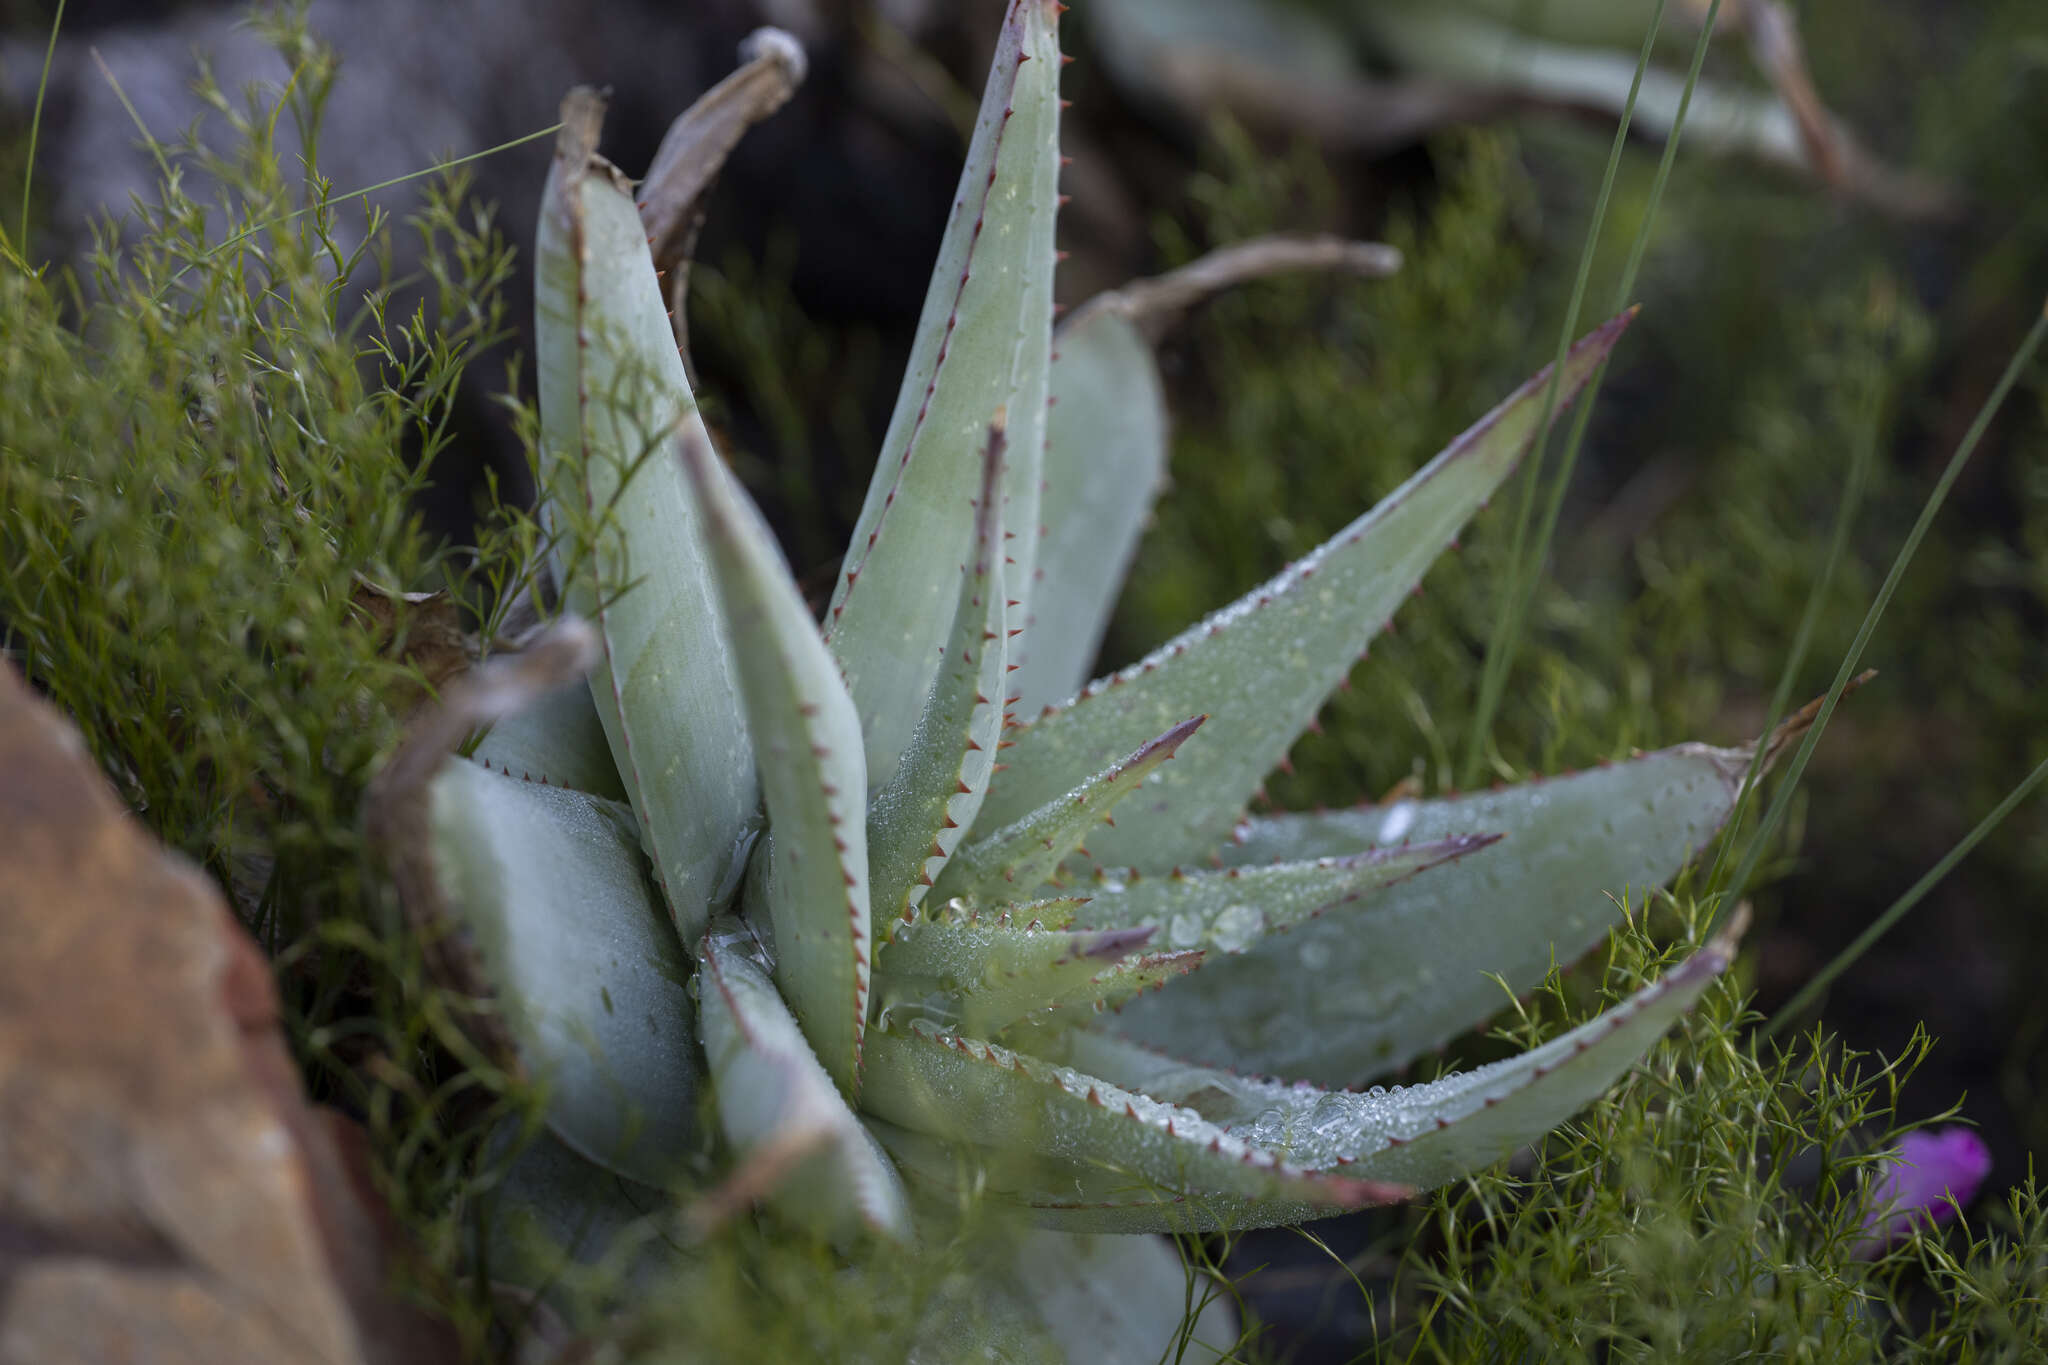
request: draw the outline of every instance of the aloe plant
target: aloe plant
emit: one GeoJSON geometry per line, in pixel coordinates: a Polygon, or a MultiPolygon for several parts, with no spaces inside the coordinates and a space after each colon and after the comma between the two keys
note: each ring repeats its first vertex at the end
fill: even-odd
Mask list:
{"type": "MultiPolygon", "coordinates": [[[[1165,460],[1165,415],[1142,300],[1182,295],[1154,287],[1103,296],[1054,329],[1052,286],[1059,166],[1057,4],[1012,0],[894,419],[822,626],[698,417],[629,184],[594,153],[601,103],[572,94],[541,209],[537,299],[546,519],[566,621],[539,647],[483,667],[422,726],[379,783],[377,816],[412,911],[438,932],[446,966],[496,998],[485,1032],[546,1089],[547,1142],[523,1167],[524,1197],[587,1236],[620,1207],[714,1206],[690,1181],[707,1104],[738,1171],[730,1188],[851,1247],[870,1236],[911,1240],[966,1187],[1038,1225],[1000,1280],[1027,1329],[1099,1359],[1153,1353],[1179,1318],[1179,1269],[1158,1239],[1093,1237],[1284,1224],[1405,1197],[1492,1162],[1570,1116],[1640,1055],[1730,961],[1727,933],[1607,1014],[1523,1056],[1421,1085],[1353,1091],[1469,1027],[1612,927],[1616,893],[1659,887],[1714,835],[1732,806],[1751,751],[1688,745],[1521,787],[1330,813],[1245,816],[1250,799],[1441,551],[1514,468],[1535,434],[1549,373],[1539,374],[1318,551],[1128,669],[1082,684],[1165,460]],[[441,761],[464,732],[492,721],[466,760],[441,761]]],[[[1561,380],[1569,400],[1627,328],[1623,315],[1579,342],[1561,380]]]]}

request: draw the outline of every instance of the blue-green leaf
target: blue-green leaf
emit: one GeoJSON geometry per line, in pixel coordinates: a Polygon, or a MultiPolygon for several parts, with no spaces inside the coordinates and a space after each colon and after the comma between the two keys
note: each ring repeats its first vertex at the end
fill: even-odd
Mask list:
{"type": "Polygon", "coordinates": [[[1421,1085],[1334,1092],[1291,1081],[1267,1080],[1194,1065],[1100,1034],[1072,1033],[1064,1059],[1171,1103],[1189,1104],[1230,1133],[1303,1167],[1430,1188],[1480,1169],[1563,1122],[1606,1088],[1649,1049],[1732,961],[1743,916],[1664,976],[1578,1028],[1522,1055],[1421,1085]]]}
{"type": "Polygon", "coordinates": [[[868,1000],[871,942],[864,798],[866,773],[854,707],[772,535],[745,492],[704,441],[684,442],[682,457],[704,521],[713,574],[738,667],[769,819],[761,881],[779,983],[825,1068],[848,1095],[857,1095],[868,1000]]]}
{"type": "MultiPolygon", "coordinates": [[[[1089,686],[1072,705],[1013,731],[1014,745],[984,804],[983,823],[1015,821],[1183,715],[1205,710],[1215,718],[1215,742],[1197,746],[1148,788],[1145,799],[1094,841],[1093,852],[1105,864],[1157,868],[1198,859],[1218,847],[1267,772],[1274,768],[1425,570],[1517,463],[1534,436],[1548,382],[1548,371],[1539,374],[1366,515],[1266,585],[1202,622],[1143,661],[1089,686]]],[[[1610,350],[1631,317],[1623,314],[1574,346],[1562,380],[1561,399],[1573,397],[1610,350]]]]}
{"type": "Polygon", "coordinates": [[[566,787],[614,800],[628,800],[588,683],[581,680],[549,692],[524,709],[493,724],[470,754],[480,765],[516,779],[566,787]]]}
{"type": "Polygon", "coordinates": [[[770,1200],[788,1216],[844,1243],[863,1229],[907,1241],[911,1234],[908,1207],[896,1172],[862,1128],[771,981],[745,926],[734,920],[717,921],[701,946],[700,1026],[716,1092],[720,1124],[727,1138],[743,1157],[783,1165],[770,1200]]]}
{"type": "Polygon", "coordinates": [[[1100,824],[1114,829],[1113,810],[1143,809],[1152,798],[1125,800],[1156,779],[1164,766],[1208,717],[1196,716],[1180,722],[1110,766],[1016,820],[964,845],[948,865],[939,882],[939,895],[1008,899],[1025,895],[1052,878],[1061,864],[1100,824]]]}
{"type": "Polygon", "coordinates": [[[990,423],[1006,413],[1010,454],[1004,476],[1008,597],[1026,602],[1035,564],[1049,359],[1059,163],[1057,5],[1050,0],[1011,0],[999,33],[992,71],[899,397],[827,617],[828,634],[857,704],[872,779],[886,783],[910,741],[952,621],[957,573],[969,554],[978,452],[990,423]]]}
{"type": "Polygon", "coordinates": [[[1367,914],[1325,917],[1233,958],[1217,958],[1173,990],[1135,1002],[1108,1025],[1132,1037],[1217,1066],[1346,1086],[1385,1073],[1484,1020],[1507,1002],[1501,983],[1517,994],[1537,985],[1555,962],[1574,960],[1597,942],[1620,918],[1619,898],[1665,885],[1714,836],[1731,811],[1750,751],[1687,744],[1569,775],[1456,797],[1246,821],[1223,851],[1225,861],[1243,866],[1347,854],[1378,846],[1497,831],[1501,841],[1377,894],[1367,914]]]}
{"type": "MultiPolygon", "coordinates": [[[[900,1129],[954,1143],[996,1143],[1006,1152],[1119,1173],[1128,1181],[1193,1197],[1218,1197],[1277,1201],[1299,1217],[1308,1209],[1329,1212],[1401,1196],[1398,1188],[1337,1175],[1309,1173],[1212,1125],[1195,1112],[992,1043],[969,1039],[915,1020],[903,1028],[876,1030],[870,1040],[870,1066],[864,1109],[890,1127],[875,1128],[887,1148],[897,1153],[900,1129]]],[[[903,1151],[915,1155],[914,1140],[903,1151]]]]}
{"type": "Polygon", "coordinates": [[[1153,501],[1165,478],[1168,429],[1164,394],[1150,342],[1123,311],[1096,301],[1069,319],[1055,335],[1044,471],[1045,538],[1040,548],[1040,576],[1031,593],[1033,619],[1027,658],[1010,683],[1021,716],[1069,699],[1086,679],[1153,501]]]}
{"type": "Polygon", "coordinates": [[[589,682],[617,767],[637,814],[671,914],[685,938],[702,933],[717,895],[729,889],[757,798],[755,772],[726,639],[711,590],[701,523],[674,456],[680,441],[706,439],[674,342],[639,217],[622,175],[593,154],[603,105],[583,89],[564,102],[564,124],[539,215],[535,286],[544,515],[553,533],[556,572],[567,608],[592,620],[602,638],[603,660],[589,682]]]}
{"type": "Polygon", "coordinates": [[[1004,717],[1006,645],[1000,471],[1005,445],[1004,428],[992,426],[985,451],[972,558],[962,579],[944,664],[937,674],[909,748],[895,774],[870,800],[867,814],[872,908],[879,936],[892,934],[896,924],[911,919],[936,877],[975,820],[990,779],[1004,717]]]}
{"type": "Polygon", "coordinates": [[[545,1088],[548,1126],[570,1147],[613,1171],[650,1186],[674,1183],[696,1140],[697,1059],[684,984],[688,964],[649,884],[634,818],[623,806],[586,794],[500,776],[467,761],[444,766],[430,784],[430,851],[442,903],[479,959],[525,1068],[545,1088]]]}
{"type": "Polygon", "coordinates": [[[1200,952],[1145,954],[1153,928],[1070,931],[1011,921],[1012,917],[952,912],[907,923],[890,945],[874,984],[883,1024],[917,1017],[983,1038],[1033,1016],[1082,1004],[1100,1006],[1199,965],[1200,952]]]}
{"type": "Polygon", "coordinates": [[[1227,245],[1160,277],[1136,281],[1095,297],[1069,317],[1054,334],[1044,476],[1045,535],[1033,588],[1029,649],[1011,683],[1021,715],[1070,699],[1086,679],[1150,509],[1165,479],[1168,426],[1163,390],[1153,352],[1153,340],[1180,313],[1218,290],[1281,271],[1319,268],[1383,277],[1399,267],[1399,253],[1389,246],[1325,236],[1276,234],[1227,245]]]}
{"type": "Polygon", "coordinates": [[[1463,835],[1429,842],[1371,849],[1346,856],[1194,873],[1179,871],[1145,878],[1128,870],[1101,873],[1076,921],[1100,929],[1145,925],[1160,929],[1159,947],[1174,949],[1211,948],[1225,954],[1241,954],[1271,934],[1285,932],[1340,904],[1369,897],[1364,914],[1375,910],[1384,891],[1430,869],[1483,848],[1499,836],[1463,835]]]}

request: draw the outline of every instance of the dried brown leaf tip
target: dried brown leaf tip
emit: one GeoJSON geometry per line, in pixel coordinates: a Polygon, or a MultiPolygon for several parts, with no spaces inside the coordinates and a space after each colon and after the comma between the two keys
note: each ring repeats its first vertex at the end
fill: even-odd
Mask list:
{"type": "Polygon", "coordinates": [[[358,1134],[342,1117],[308,1105],[278,1026],[278,1001],[267,964],[207,877],[159,845],[128,815],[92,764],[76,731],[7,668],[0,678],[0,998],[0,1362],[141,1360],[395,1362],[454,1359],[452,1333],[384,1293],[393,1250],[389,1220],[365,1181],[358,1134]]]}

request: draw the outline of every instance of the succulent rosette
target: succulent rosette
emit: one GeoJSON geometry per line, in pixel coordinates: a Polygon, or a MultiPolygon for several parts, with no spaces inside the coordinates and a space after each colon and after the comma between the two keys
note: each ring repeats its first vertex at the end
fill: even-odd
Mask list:
{"type": "MultiPolygon", "coordinates": [[[[1058,1340],[1061,1296],[1087,1291],[1132,1332],[1167,1331],[1180,1319],[1181,1267],[1160,1239],[1084,1237],[1289,1224],[1425,1190],[1492,1162],[1572,1115],[1639,1057],[1727,965],[1733,943],[1722,937],[1604,1015],[1525,1055],[1419,1085],[1351,1090],[1439,1046],[1601,939],[1618,917],[1614,893],[1659,887],[1717,832],[1732,807],[1751,752],[1685,744],[1577,774],[1474,794],[1318,813],[1246,816],[1251,798],[1420,579],[1531,446],[1552,376],[1538,374],[1327,544],[1137,663],[1091,683],[1085,678],[1165,466],[1167,420],[1147,328],[1154,306],[1254,269],[1240,257],[1094,299],[1055,328],[1059,5],[1012,0],[893,421],[822,624],[700,420],[630,183],[594,153],[600,105],[573,95],[541,208],[536,291],[546,528],[567,623],[534,650],[486,665],[395,763],[378,795],[409,906],[434,925],[448,967],[493,996],[492,1040],[545,1088],[547,1140],[526,1162],[528,1198],[559,1210],[600,1186],[644,1209],[687,1197],[705,1106],[748,1185],[783,1214],[842,1242],[919,1236],[920,1207],[947,1208],[964,1185],[1030,1219],[1028,1297],[1058,1340]],[[496,722],[464,759],[442,755],[480,720],[496,722]]],[[[1581,340],[1556,378],[1563,407],[1627,328],[1624,315],[1581,340]]],[[[1269,259],[1385,269],[1385,249],[1295,244],[1269,259]]]]}

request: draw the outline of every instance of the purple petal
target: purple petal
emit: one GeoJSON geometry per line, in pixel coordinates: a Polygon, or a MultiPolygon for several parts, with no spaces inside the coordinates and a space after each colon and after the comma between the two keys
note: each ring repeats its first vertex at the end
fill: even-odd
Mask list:
{"type": "Polygon", "coordinates": [[[1902,1137],[1899,1152],[1887,1161],[1872,1184],[1863,1223],[1864,1232],[1851,1253],[1862,1259],[1873,1259],[1921,1225],[1937,1225],[1954,1218],[1957,1205],[1969,1203],[1990,1171],[1990,1151],[1973,1129],[1955,1126],[1936,1130],[1916,1130],[1902,1137]]]}

